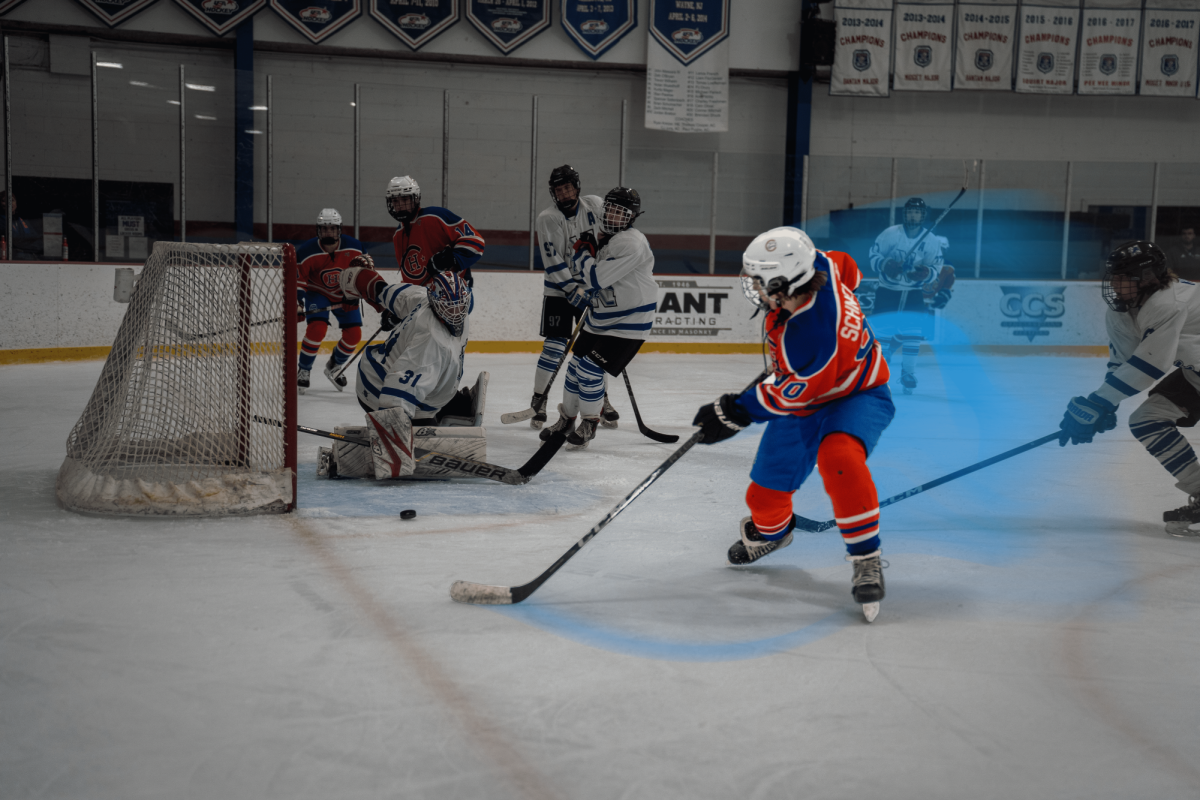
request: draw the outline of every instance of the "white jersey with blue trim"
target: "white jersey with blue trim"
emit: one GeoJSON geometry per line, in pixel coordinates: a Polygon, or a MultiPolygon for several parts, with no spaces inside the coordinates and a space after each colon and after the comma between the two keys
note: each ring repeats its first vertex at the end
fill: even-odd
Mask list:
{"type": "Polygon", "coordinates": [[[1187,381],[1200,392],[1200,286],[1192,282],[1180,280],[1149,296],[1140,307],[1131,312],[1106,311],[1106,326],[1110,341],[1110,357],[1105,382],[1095,393],[1115,406],[1124,400],[1150,388],[1175,367],[1182,367],[1187,381]]]}
{"type": "Polygon", "coordinates": [[[574,215],[567,217],[554,205],[541,212],[536,221],[536,227],[544,271],[544,296],[564,297],[573,285],[581,282],[577,272],[573,268],[573,245],[585,231],[592,230],[598,239],[601,233],[600,222],[603,217],[603,199],[594,195],[579,197],[579,204],[574,215]]]}
{"type": "Polygon", "coordinates": [[[455,395],[463,369],[463,353],[468,340],[469,317],[464,322],[461,336],[453,336],[431,308],[427,291],[423,286],[404,283],[387,286],[377,297],[377,302],[401,319],[384,344],[369,346],[363,351],[355,390],[360,401],[373,410],[398,407],[414,418],[431,417],[455,395]]]}
{"type": "Polygon", "coordinates": [[[948,239],[931,233],[926,235],[914,253],[911,265],[919,269],[893,276],[886,275],[881,267],[888,259],[902,262],[924,232],[923,228],[917,230],[915,236],[910,237],[906,234],[904,225],[894,225],[881,232],[872,247],[869,256],[870,266],[878,277],[880,287],[899,291],[913,289],[923,289],[936,283],[940,276],[940,270],[943,265],[943,251],[948,245],[948,239]]]}
{"type": "Polygon", "coordinates": [[[658,287],[653,277],[654,257],[646,237],[638,230],[629,228],[612,236],[593,258],[587,251],[581,251],[574,261],[585,287],[594,291],[590,309],[585,316],[584,330],[594,334],[633,339],[646,339],[650,334],[657,305],[658,287]]]}

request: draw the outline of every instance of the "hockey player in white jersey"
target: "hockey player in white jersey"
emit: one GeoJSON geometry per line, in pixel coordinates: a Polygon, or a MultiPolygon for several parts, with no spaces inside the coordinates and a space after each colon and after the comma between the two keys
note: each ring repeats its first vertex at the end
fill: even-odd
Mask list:
{"type": "MultiPolygon", "coordinates": [[[[571,334],[582,312],[567,299],[582,282],[572,263],[574,243],[584,234],[599,235],[604,202],[596,195],[580,196],[580,175],[569,164],[552,169],[548,187],[555,204],[539,213],[536,224],[545,276],[540,334],[545,340],[536,368],[531,406],[536,412],[529,425],[539,430],[546,421],[548,384],[563,356],[571,334]]],[[[619,416],[605,394],[601,425],[617,428],[619,416]]]]}
{"type": "Polygon", "coordinates": [[[641,213],[640,197],[635,189],[617,186],[605,196],[601,236],[597,240],[585,234],[574,244],[573,266],[581,280],[568,299],[574,307],[585,310],[584,326],[573,348],[556,423],[542,431],[541,438],[548,441],[556,431],[567,432],[567,449],[583,449],[594,438],[603,406],[604,374],[619,376],[637,352],[650,332],[657,303],[657,285],[653,277],[654,258],[646,237],[631,225],[641,213]],[[577,416],[581,418],[577,429],[574,423],[577,416]]]}
{"type": "Polygon", "coordinates": [[[1167,266],[1165,253],[1152,242],[1136,241],[1120,245],[1108,258],[1101,289],[1107,305],[1106,326],[1111,345],[1106,377],[1100,387],[1086,397],[1078,396],[1070,401],[1061,424],[1060,445],[1090,443],[1096,434],[1115,428],[1118,403],[1149,388],[1149,396],[1128,418],[1131,432],[1176,480],[1175,486],[1190,495],[1187,505],[1163,514],[1167,532],[1177,536],[1200,537],[1200,466],[1195,452],[1177,428],[1194,426],[1200,418],[1200,294],[1200,285],[1179,279],[1167,266]]]}
{"type": "Polygon", "coordinates": [[[917,385],[916,364],[921,342],[933,336],[933,310],[944,308],[950,299],[954,280],[953,268],[943,263],[943,251],[948,245],[948,239],[925,231],[923,224],[927,216],[927,207],[922,198],[914,197],[905,202],[902,224],[889,227],[879,234],[869,254],[870,263],[879,279],[872,315],[894,313],[899,315],[891,320],[880,320],[877,324],[889,361],[897,349],[902,350],[901,383],[904,394],[911,394],[917,385]]]}

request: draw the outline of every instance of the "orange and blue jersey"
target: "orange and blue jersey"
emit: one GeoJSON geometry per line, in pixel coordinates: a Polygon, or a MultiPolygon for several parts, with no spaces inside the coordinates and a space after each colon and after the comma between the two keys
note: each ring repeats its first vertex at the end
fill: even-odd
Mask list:
{"type": "Polygon", "coordinates": [[[317,238],[305,241],[296,248],[296,258],[298,269],[297,293],[302,304],[306,295],[318,294],[330,301],[329,305],[338,304],[351,304],[357,307],[357,301],[353,300],[347,301],[338,285],[341,271],[348,266],[351,260],[364,252],[363,246],[357,239],[342,235],[336,250],[331,255],[322,249],[317,238]]]}
{"type": "Polygon", "coordinates": [[[863,276],[852,257],[845,253],[818,251],[814,268],[827,275],[829,282],[790,315],[782,309],[769,312],[766,322],[774,375],[742,395],[738,400],[755,421],[766,421],[787,415],[807,416],[848,397],[887,384],[890,376],[886,361],[854,294],[863,276]]]}
{"type": "Polygon", "coordinates": [[[395,254],[403,283],[426,285],[431,278],[430,259],[448,247],[452,247],[455,258],[464,273],[468,276],[471,267],[483,256],[485,242],[479,232],[463,219],[449,210],[439,207],[422,207],[416,220],[410,224],[400,223],[393,236],[395,254]]]}

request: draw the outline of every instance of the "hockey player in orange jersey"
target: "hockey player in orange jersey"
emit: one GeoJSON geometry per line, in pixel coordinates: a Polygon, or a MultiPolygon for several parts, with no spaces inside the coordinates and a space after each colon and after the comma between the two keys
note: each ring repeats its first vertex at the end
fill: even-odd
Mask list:
{"type": "Polygon", "coordinates": [[[767,422],[752,470],[746,498],[751,514],[740,522],[740,539],[729,548],[729,563],[736,566],[748,564],[790,544],[795,523],[791,497],[816,467],[821,475],[853,568],[852,593],[869,622],[874,620],[884,593],[879,534],[879,504],[875,485],[865,461],[896,412],[888,386],[888,365],[854,295],[862,276],[856,263],[847,253],[817,250],[807,235],[797,228],[780,227],[754,238],[744,254],[742,280],[746,297],[769,312],[765,322],[774,374],[741,395],[727,394],[700,408],[693,422],[702,429],[701,443],[712,444],[730,437],[754,422],[767,422]]]}
{"type": "Polygon", "coordinates": [[[399,223],[393,235],[395,254],[403,282],[426,286],[437,272],[461,272],[468,285],[474,285],[470,269],[483,255],[485,243],[479,232],[463,219],[444,207],[421,207],[421,190],[416,181],[409,176],[393,177],[387,186],[386,197],[388,212],[399,223]]]}

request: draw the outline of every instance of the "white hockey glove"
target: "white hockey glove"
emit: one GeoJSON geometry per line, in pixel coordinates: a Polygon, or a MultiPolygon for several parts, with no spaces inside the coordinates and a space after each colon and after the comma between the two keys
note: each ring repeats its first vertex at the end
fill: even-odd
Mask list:
{"type": "Polygon", "coordinates": [[[410,418],[401,408],[389,408],[366,414],[375,478],[380,480],[391,479],[412,475],[415,468],[415,461],[413,453],[413,432],[410,418]]]}

